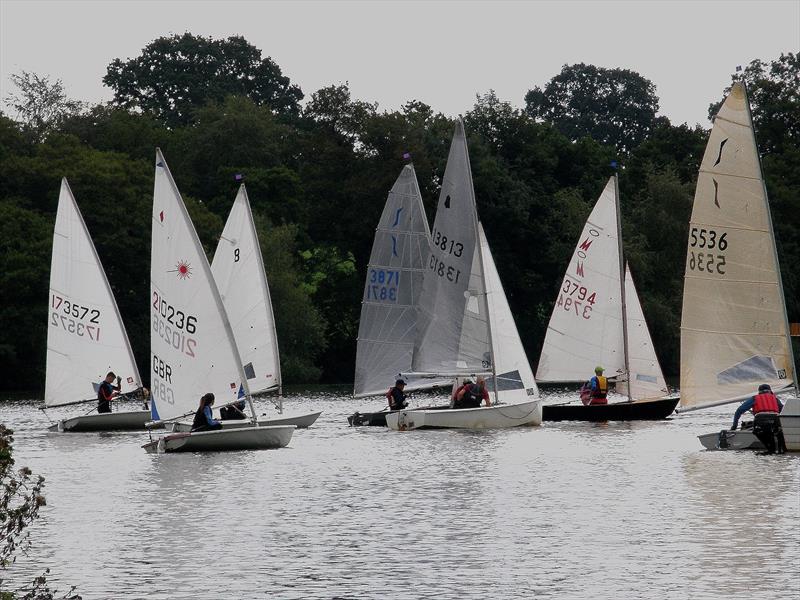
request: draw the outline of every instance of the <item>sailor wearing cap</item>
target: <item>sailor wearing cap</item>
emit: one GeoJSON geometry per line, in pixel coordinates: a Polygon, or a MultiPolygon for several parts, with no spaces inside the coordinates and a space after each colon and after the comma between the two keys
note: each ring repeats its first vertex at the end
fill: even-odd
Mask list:
{"type": "Polygon", "coordinates": [[[591,398],[590,405],[607,404],[608,383],[607,378],[603,376],[604,368],[598,365],[595,369],[595,375],[590,380],[591,398]]]}
{"type": "Polygon", "coordinates": [[[387,391],[386,396],[388,400],[390,410],[399,410],[406,407],[408,404],[406,400],[406,396],[403,391],[406,385],[404,379],[397,379],[394,387],[391,388],[387,391]]]}

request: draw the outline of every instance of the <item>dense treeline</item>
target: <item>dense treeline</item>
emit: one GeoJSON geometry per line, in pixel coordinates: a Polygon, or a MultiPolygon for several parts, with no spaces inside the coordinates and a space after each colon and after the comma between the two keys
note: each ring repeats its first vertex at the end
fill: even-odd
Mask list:
{"type": "MultiPolygon", "coordinates": [[[[17,114],[0,116],[0,295],[0,360],[4,388],[34,388],[42,384],[46,343],[46,304],[52,231],[60,178],[68,177],[113,288],[145,380],[149,341],[148,314],[149,243],[154,147],[163,150],[210,257],[236,193],[236,174],[243,174],[254,209],[274,303],[285,380],[351,382],[363,281],[376,221],[407,151],[413,157],[428,214],[432,221],[454,122],[417,99],[394,111],[380,111],[378,105],[352,98],[346,84],[320,89],[306,98],[272,60],[241,38],[217,40],[186,34],[154,40],[136,59],[112,61],[103,82],[114,90],[113,102],[92,107],[66,99],[60,84],[26,72],[12,78],[19,91],[9,99],[17,114]]],[[[533,87],[520,109],[490,93],[480,96],[465,118],[479,212],[530,359],[536,363],[557,289],[580,231],[616,160],[621,166],[621,187],[626,250],[660,358],[667,373],[677,373],[681,295],[688,224],[697,170],[708,131],[674,124],[658,114],[654,83],[631,71],[579,64],[566,66],[543,88],[533,87]]],[[[769,63],[754,61],[743,72],[750,88],[777,235],[790,320],[800,320],[800,234],[800,60],[789,53],[769,63]]]]}

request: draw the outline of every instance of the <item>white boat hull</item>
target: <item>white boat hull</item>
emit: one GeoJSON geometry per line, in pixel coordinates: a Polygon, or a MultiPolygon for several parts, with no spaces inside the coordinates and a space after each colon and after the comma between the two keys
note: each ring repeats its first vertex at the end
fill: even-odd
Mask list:
{"type": "Polygon", "coordinates": [[[461,409],[437,410],[404,410],[387,414],[386,421],[388,427],[394,430],[405,430],[435,428],[486,429],[506,428],[527,425],[540,425],[542,421],[542,409],[541,400],[537,399],[520,403],[499,405],[488,407],[461,409]]]}
{"type": "Polygon", "coordinates": [[[727,447],[721,446],[720,431],[701,435],[697,437],[706,450],[765,450],[765,447],[752,432],[752,430],[737,430],[735,431],[725,431],[724,435],[727,442],[727,447]]]}
{"type": "MultiPolygon", "coordinates": [[[[320,412],[257,421],[260,427],[292,425],[299,429],[310,427],[317,419],[321,414],[320,412]]],[[[223,424],[223,429],[236,429],[251,426],[252,424],[250,420],[242,419],[244,420],[227,420],[219,421],[223,424]]],[[[183,422],[165,424],[169,432],[187,432],[191,431],[191,423],[183,422]]]]}
{"type": "Polygon", "coordinates": [[[295,426],[284,426],[258,427],[246,427],[197,432],[168,433],[142,446],[149,453],[226,451],[241,450],[275,449],[287,446],[291,439],[295,426]]]}
{"type": "Polygon", "coordinates": [[[48,428],[49,431],[68,432],[118,431],[145,430],[145,423],[150,422],[151,414],[147,409],[137,411],[123,411],[79,416],[61,420],[48,428]]]}
{"type": "Polygon", "coordinates": [[[800,451],[800,398],[788,398],[780,415],[780,421],[786,445],[787,451],[792,451],[796,452],[800,451]]]}

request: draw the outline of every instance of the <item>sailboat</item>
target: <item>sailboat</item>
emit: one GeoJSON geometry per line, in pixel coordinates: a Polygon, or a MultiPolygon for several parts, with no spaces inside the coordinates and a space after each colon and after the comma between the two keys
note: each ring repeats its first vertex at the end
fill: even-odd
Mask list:
{"type": "MultiPolygon", "coordinates": [[[[128,397],[142,398],[141,380],[124,326],[111,289],[89,233],[68,183],[65,177],[61,185],[54,231],[50,278],[45,391],[45,409],[87,403],[96,403],[99,384],[111,370],[120,377],[121,399],[128,397]]],[[[144,429],[150,413],[147,409],[83,415],[58,421],[49,430],[73,432],[144,429]]]]}
{"type": "Polygon", "coordinates": [[[441,410],[407,409],[388,414],[385,421],[391,429],[452,428],[477,429],[537,425],[541,422],[541,401],[487,243],[478,220],[464,126],[458,119],[442,184],[432,236],[431,251],[426,261],[412,359],[412,371],[407,375],[439,380],[483,376],[494,401],[491,407],[441,410]]]}
{"type": "Polygon", "coordinates": [[[177,420],[195,413],[200,397],[207,393],[214,393],[218,408],[246,398],[251,417],[249,426],[198,432],[168,433],[142,446],[150,453],[169,452],[276,448],[288,445],[295,426],[259,426],[242,363],[232,330],[205,254],[184,204],[162,154],[158,149],[156,155],[152,225],[151,292],[150,297],[152,389],[151,415],[154,422],[177,420]]]}
{"type": "MultiPolygon", "coordinates": [[[[685,272],[681,330],[680,413],[741,401],[755,394],[759,384],[769,384],[775,393],[793,388],[798,393],[797,372],[795,368],[774,232],[745,86],[736,81],[716,116],[699,172],[690,225],[685,272]]],[[[721,444],[736,448],[751,447],[757,440],[750,431],[727,432],[723,441],[717,431],[699,437],[706,448],[714,448],[721,444]]],[[[796,421],[800,399],[791,398],[781,417],[792,444],[799,444],[796,421]]]]}
{"type": "MultiPolygon", "coordinates": [[[[261,250],[245,185],[241,184],[218,244],[211,266],[212,273],[233,331],[251,394],[255,395],[277,392],[279,413],[283,413],[282,383],[275,320],[261,250]]],[[[273,419],[260,419],[258,425],[294,425],[299,428],[306,428],[313,424],[321,413],[316,412],[273,419]]],[[[226,420],[221,422],[225,428],[248,426],[249,420],[226,420]]],[[[169,428],[175,431],[191,431],[191,423],[177,422],[169,428]]]]}
{"type": "Polygon", "coordinates": [[[547,331],[536,375],[538,382],[584,382],[597,365],[602,365],[609,376],[616,379],[617,391],[627,396],[627,401],[602,405],[552,404],[543,406],[544,421],[569,420],[605,421],[610,420],[651,420],[667,418],[678,404],[678,398],[663,398],[669,392],[653,345],[629,268],[623,259],[618,179],[616,173],[609,180],[588,218],[560,288],[547,331]]]}
{"type": "MultiPolygon", "coordinates": [[[[353,396],[359,398],[384,395],[400,373],[410,371],[416,330],[417,306],[421,290],[426,260],[430,252],[430,233],[414,168],[409,163],[402,170],[390,191],[377,227],[368,266],[360,315],[353,396]]],[[[374,412],[358,412],[348,417],[350,425],[386,426],[386,410],[374,412]]],[[[439,381],[417,378],[407,380],[405,391],[409,392],[451,385],[453,380],[446,379],[439,381]]]]}

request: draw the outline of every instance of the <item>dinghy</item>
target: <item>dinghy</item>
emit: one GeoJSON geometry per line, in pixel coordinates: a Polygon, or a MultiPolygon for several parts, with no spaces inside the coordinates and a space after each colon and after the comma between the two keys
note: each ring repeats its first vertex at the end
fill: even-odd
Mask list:
{"type": "MultiPolygon", "coordinates": [[[[414,168],[409,164],[404,167],[390,191],[377,227],[367,270],[359,324],[353,398],[360,398],[384,396],[401,372],[410,372],[416,330],[417,306],[421,290],[426,260],[430,252],[430,233],[414,168]]],[[[390,411],[385,409],[377,412],[358,412],[348,417],[350,426],[364,425],[386,426],[386,416],[390,411]]],[[[436,380],[409,377],[405,388],[406,392],[424,390],[441,386],[452,387],[452,379],[436,380]]]]}
{"type": "MultiPolygon", "coordinates": [[[[210,267],[232,329],[252,396],[277,392],[277,406],[279,413],[283,414],[283,397],[278,344],[273,310],[261,250],[245,185],[241,184],[217,247],[210,267]]],[[[290,415],[269,419],[259,419],[259,425],[294,425],[299,428],[307,428],[315,422],[321,413],[316,412],[306,414],[290,415]]],[[[167,426],[168,431],[191,431],[191,422],[177,422],[167,426]]],[[[250,423],[245,420],[226,420],[222,422],[224,428],[239,428],[250,423]]]]}
{"type": "Polygon", "coordinates": [[[614,402],[604,405],[552,404],[543,406],[543,421],[573,420],[594,421],[621,420],[656,420],[668,417],[676,406],[679,398],[664,398],[668,391],[653,345],[630,271],[623,259],[618,179],[616,175],[611,177],[587,220],[560,288],[548,327],[536,375],[538,382],[585,382],[597,365],[602,365],[608,377],[616,382],[617,392],[627,396],[627,402],[614,402]]]}
{"type": "MultiPolygon", "coordinates": [[[[745,86],[736,81],[715,118],[698,177],[690,225],[685,272],[681,332],[680,412],[739,402],[756,394],[759,384],[769,384],[775,393],[793,388],[796,396],[798,388],[774,232],[745,86]]],[[[797,398],[792,398],[787,404],[789,409],[781,419],[791,433],[797,398]]],[[[735,431],[728,447],[748,447],[734,439],[741,436],[749,440],[753,433],[735,431]]],[[[719,434],[715,432],[701,437],[701,441],[719,434]]]]}
{"type": "Polygon", "coordinates": [[[538,391],[526,357],[485,236],[478,220],[464,128],[460,118],[457,122],[442,185],[433,232],[431,251],[426,260],[412,360],[412,371],[408,376],[441,379],[487,376],[487,388],[495,398],[491,407],[444,410],[407,409],[388,414],[385,421],[391,429],[454,428],[472,429],[499,428],[541,424],[541,404],[538,391]]]}
{"type": "Polygon", "coordinates": [[[201,396],[213,392],[218,408],[233,403],[245,397],[250,409],[251,420],[248,426],[210,431],[165,434],[143,446],[148,453],[278,448],[288,445],[295,426],[258,426],[243,366],[228,318],[203,249],[161,151],[157,150],[156,156],[152,232],[150,311],[151,315],[151,374],[152,386],[151,413],[153,421],[174,421],[195,413],[201,396]]]}
{"type": "MultiPolygon", "coordinates": [[[[111,289],[85,223],[66,179],[62,179],[54,231],[50,278],[45,393],[45,409],[88,403],[97,403],[98,388],[108,372],[113,370],[120,378],[121,396],[111,404],[116,409],[124,398],[142,399],[141,380],[124,326],[111,289]]],[[[48,429],[65,432],[131,430],[142,429],[150,414],[148,410],[116,411],[110,413],[86,414],[60,420],[48,429]]]]}

